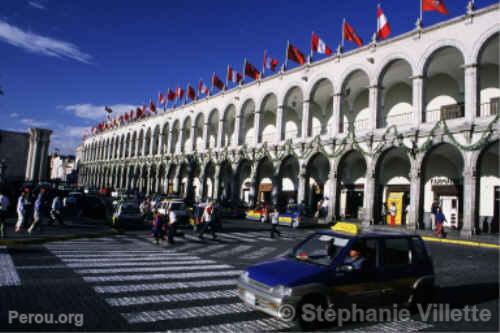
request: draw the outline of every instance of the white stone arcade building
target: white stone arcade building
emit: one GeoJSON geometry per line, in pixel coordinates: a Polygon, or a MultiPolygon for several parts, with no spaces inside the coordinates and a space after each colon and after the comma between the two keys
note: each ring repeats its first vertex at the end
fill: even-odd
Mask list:
{"type": "Polygon", "coordinates": [[[469,234],[479,225],[497,219],[500,196],[499,160],[499,56],[500,10],[497,4],[427,28],[414,30],[405,34],[264,78],[175,109],[89,137],[84,141],[79,179],[81,185],[134,189],[147,193],[178,193],[191,199],[213,198],[247,202],[268,201],[283,205],[291,199],[306,203],[312,211],[321,197],[328,197],[329,215],[332,219],[355,219],[380,223],[383,204],[395,199],[401,213],[400,222],[410,227],[428,225],[432,202],[440,202],[448,218],[456,221],[463,232],[469,234]]]}

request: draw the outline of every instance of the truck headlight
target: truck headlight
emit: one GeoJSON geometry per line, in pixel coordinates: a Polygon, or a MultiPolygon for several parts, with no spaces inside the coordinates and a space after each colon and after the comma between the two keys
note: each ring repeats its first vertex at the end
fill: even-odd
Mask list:
{"type": "Polygon", "coordinates": [[[292,293],[292,289],[284,286],[285,285],[277,285],[271,289],[271,293],[274,295],[281,297],[286,296],[290,296],[292,293]]]}
{"type": "Polygon", "coordinates": [[[243,272],[240,276],[240,280],[243,282],[248,283],[249,281],[249,273],[250,272],[247,271],[243,272]]]}

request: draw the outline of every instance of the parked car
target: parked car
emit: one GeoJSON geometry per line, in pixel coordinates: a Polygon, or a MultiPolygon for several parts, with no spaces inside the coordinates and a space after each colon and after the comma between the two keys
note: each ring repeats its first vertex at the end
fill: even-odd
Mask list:
{"type": "Polygon", "coordinates": [[[114,226],[122,227],[133,226],[140,226],[143,221],[143,217],[140,211],[139,207],[136,202],[132,201],[124,201],[119,204],[116,208],[112,218],[114,226]]]}

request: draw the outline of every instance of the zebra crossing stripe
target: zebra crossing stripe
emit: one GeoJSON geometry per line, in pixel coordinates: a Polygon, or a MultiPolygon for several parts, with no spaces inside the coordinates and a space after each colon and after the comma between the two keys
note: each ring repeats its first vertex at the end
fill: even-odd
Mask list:
{"type": "Polygon", "coordinates": [[[129,253],[142,254],[156,254],[159,252],[156,250],[106,250],[102,251],[94,250],[51,250],[52,253],[59,254],[70,254],[75,253],[83,255],[101,253],[106,254],[121,253],[125,254],[129,253]]]}
{"type": "Polygon", "coordinates": [[[235,279],[218,279],[220,280],[197,281],[176,282],[164,283],[143,284],[121,285],[116,285],[104,286],[100,285],[93,288],[98,293],[109,293],[109,294],[151,291],[161,291],[182,289],[195,288],[223,287],[232,286],[236,286],[237,280],[235,279]]]}
{"type": "MultiPolygon", "coordinates": [[[[115,262],[134,262],[153,261],[166,260],[171,258],[169,257],[160,257],[162,256],[142,258],[137,256],[129,258],[117,258],[113,259],[109,258],[71,258],[60,258],[65,262],[109,262],[111,259],[115,262]]],[[[180,256],[178,257],[171,257],[172,260],[184,260],[201,259],[196,256],[180,256]]]]}
{"type": "Polygon", "coordinates": [[[135,258],[139,256],[143,258],[154,257],[172,257],[179,256],[179,253],[175,252],[158,252],[154,253],[150,253],[146,254],[141,253],[135,254],[131,253],[123,254],[117,253],[109,254],[105,253],[93,254],[56,254],[60,258],[97,258],[95,257],[102,258],[135,258]]]}
{"type": "Polygon", "coordinates": [[[161,267],[159,264],[155,267],[143,267],[121,268],[111,268],[89,269],[84,269],[76,270],[77,273],[82,274],[95,274],[118,273],[124,273],[147,272],[160,272],[187,271],[206,270],[215,269],[213,270],[221,269],[225,269],[232,268],[232,266],[225,264],[221,264],[217,265],[190,266],[173,266],[161,267]]]}
{"type": "Polygon", "coordinates": [[[219,235],[221,239],[222,238],[226,238],[235,239],[241,242],[248,242],[253,243],[258,241],[256,240],[247,236],[243,237],[235,235],[233,234],[235,233],[227,233],[219,235]]]}
{"type": "Polygon", "coordinates": [[[266,255],[275,251],[275,248],[273,247],[263,247],[259,249],[249,253],[241,257],[243,259],[255,259],[266,255]]]}
{"type": "Polygon", "coordinates": [[[287,322],[283,321],[273,318],[265,318],[267,319],[262,319],[228,323],[226,324],[210,325],[185,329],[181,329],[167,330],[166,333],[187,333],[194,332],[192,333],[209,332],[261,332],[273,330],[280,331],[292,327],[293,325],[287,322]]]}
{"type": "Polygon", "coordinates": [[[2,246],[0,248],[0,287],[5,286],[14,286],[21,285],[21,280],[18,274],[14,264],[10,255],[7,251],[6,247],[2,246]]]}
{"type": "Polygon", "coordinates": [[[219,244],[221,245],[217,245],[205,246],[201,248],[189,252],[192,254],[202,254],[215,251],[223,248],[227,246],[227,244],[219,244]]]}
{"type": "Polygon", "coordinates": [[[223,257],[232,256],[240,253],[245,252],[251,248],[253,246],[245,245],[240,245],[236,247],[231,249],[228,249],[228,251],[215,253],[210,256],[219,257],[223,257]]]}
{"type": "Polygon", "coordinates": [[[184,252],[190,249],[195,248],[201,245],[199,244],[201,243],[187,243],[175,248],[176,251],[180,251],[184,252]]]}
{"type": "Polygon", "coordinates": [[[240,275],[242,271],[240,270],[229,270],[227,271],[217,271],[199,272],[183,273],[161,274],[148,274],[126,275],[93,276],[83,276],[83,279],[87,282],[99,282],[122,281],[131,281],[146,280],[181,279],[185,279],[205,277],[215,277],[236,276],[240,275]]]}
{"type": "Polygon", "coordinates": [[[200,306],[166,310],[150,311],[126,313],[122,313],[122,315],[130,324],[138,323],[157,322],[157,321],[177,319],[185,319],[203,317],[222,315],[227,314],[244,313],[253,311],[254,310],[240,303],[235,304],[224,304],[205,306],[200,306]]]}
{"type": "Polygon", "coordinates": [[[221,291],[193,292],[176,294],[130,297],[107,298],[106,302],[112,306],[125,306],[149,304],[173,302],[188,301],[202,300],[206,300],[220,298],[230,298],[237,297],[237,290],[223,290],[221,291]]]}
{"type": "Polygon", "coordinates": [[[192,265],[209,264],[213,264],[216,262],[213,260],[195,260],[175,261],[171,260],[167,261],[159,260],[161,261],[147,262],[114,262],[82,263],[77,262],[75,263],[67,263],[67,266],[73,268],[89,268],[93,267],[97,268],[102,267],[148,267],[159,267],[167,265],[192,265]]]}

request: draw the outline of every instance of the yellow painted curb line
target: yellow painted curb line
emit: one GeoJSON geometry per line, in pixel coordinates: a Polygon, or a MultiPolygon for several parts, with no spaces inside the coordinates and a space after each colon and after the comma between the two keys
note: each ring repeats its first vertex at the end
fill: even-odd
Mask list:
{"type": "Polygon", "coordinates": [[[486,243],[474,241],[459,240],[447,239],[431,237],[426,236],[422,236],[422,239],[426,241],[436,242],[459,245],[470,246],[489,248],[500,249],[500,245],[496,244],[486,243]]]}

